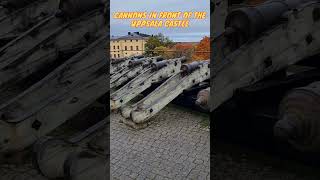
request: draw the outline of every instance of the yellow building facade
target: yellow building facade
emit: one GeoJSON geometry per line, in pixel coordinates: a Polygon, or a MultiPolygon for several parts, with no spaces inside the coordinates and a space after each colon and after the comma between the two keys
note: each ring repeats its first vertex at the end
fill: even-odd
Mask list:
{"type": "Polygon", "coordinates": [[[110,57],[115,59],[127,57],[135,56],[144,54],[145,50],[145,45],[148,39],[149,35],[143,34],[138,32],[130,33],[129,31],[128,35],[116,38],[111,38],[110,41],[110,57]]]}

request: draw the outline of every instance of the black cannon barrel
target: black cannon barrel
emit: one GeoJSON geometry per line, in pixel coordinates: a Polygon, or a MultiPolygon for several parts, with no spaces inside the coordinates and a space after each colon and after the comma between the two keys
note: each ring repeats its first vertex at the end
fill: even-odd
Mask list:
{"type": "Polygon", "coordinates": [[[156,62],[151,64],[151,66],[152,70],[156,71],[166,66],[169,61],[167,60],[161,60],[163,61],[156,62]]]}
{"type": "Polygon", "coordinates": [[[281,17],[284,13],[297,7],[308,2],[314,1],[312,0],[271,0],[263,3],[257,6],[253,7],[245,7],[236,9],[232,11],[228,14],[226,18],[225,25],[226,33],[233,36],[230,36],[239,46],[247,41],[248,39],[256,37],[262,32],[268,29],[272,25],[277,23],[280,21],[281,17]]]}
{"type": "Polygon", "coordinates": [[[201,64],[202,65],[206,63],[209,63],[209,61],[197,61],[187,64],[185,64],[181,66],[181,72],[183,76],[191,73],[195,70],[199,68],[201,64]]]}
{"type": "Polygon", "coordinates": [[[89,11],[96,9],[100,7],[103,8],[104,6],[104,1],[100,0],[61,0],[59,5],[59,9],[62,11],[63,15],[65,15],[71,18],[77,17],[89,11]]]}
{"type": "Polygon", "coordinates": [[[191,72],[199,67],[200,63],[201,62],[196,61],[188,64],[185,64],[181,66],[181,71],[184,72],[190,73],[191,72]]]}
{"type": "Polygon", "coordinates": [[[127,58],[122,58],[118,59],[113,59],[111,60],[111,64],[118,64],[127,60],[129,59],[127,58]]]}
{"type": "Polygon", "coordinates": [[[163,61],[165,59],[162,57],[156,57],[156,61],[159,62],[159,61],[163,61]]]}
{"type": "Polygon", "coordinates": [[[135,56],[131,58],[132,60],[135,59],[140,59],[145,57],[142,55],[137,55],[139,56],[135,56]]]}
{"type": "Polygon", "coordinates": [[[128,64],[129,67],[131,67],[143,64],[147,59],[148,58],[142,58],[140,59],[130,60],[128,64]]]}

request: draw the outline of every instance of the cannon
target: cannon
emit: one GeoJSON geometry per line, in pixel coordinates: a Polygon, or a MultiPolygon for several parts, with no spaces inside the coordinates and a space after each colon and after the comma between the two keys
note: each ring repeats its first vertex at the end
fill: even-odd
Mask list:
{"type": "Polygon", "coordinates": [[[0,47],[6,44],[21,35],[32,27],[51,16],[54,16],[58,10],[59,2],[55,0],[38,0],[24,7],[10,13],[5,14],[0,17],[0,26],[2,27],[0,30],[0,47]]]}
{"type": "Polygon", "coordinates": [[[122,107],[124,106],[131,100],[150,87],[151,87],[152,84],[161,82],[174,75],[178,73],[179,73],[181,66],[182,62],[186,59],[183,57],[181,58],[165,60],[157,62],[152,63],[150,67],[145,71],[130,81],[128,83],[118,90],[111,94],[110,99],[110,106],[111,110],[117,109],[122,107]]]}
{"type": "Polygon", "coordinates": [[[234,48],[238,48],[245,43],[251,39],[255,38],[264,31],[268,30],[270,26],[280,23],[285,17],[285,13],[289,11],[293,10],[306,3],[312,0],[279,0],[281,1],[274,0],[270,0],[258,5],[254,7],[244,7],[235,9],[230,12],[226,17],[225,23],[226,35],[229,42],[233,44],[234,48]]]}
{"type": "Polygon", "coordinates": [[[185,76],[192,73],[192,72],[201,67],[202,64],[206,63],[206,61],[197,61],[187,64],[185,64],[181,66],[181,75],[184,76],[185,76]]]}
{"type": "Polygon", "coordinates": [[[44,176],[49,179],[62,178],[67,178],[75,180],[84,180],[89,178],[97,180],[99,179],[103,179],[105,176],[104,172],[107,165],[107,161],[103,156],[87,151],[80,147],[75,146],[65,141],[57,139],[45,137],[46,138],[41,139],[34,144],[33,151],[34,157],[33,155],[35,165],[44,176]]]}
{"type": "Polygon", "coordinates": [[[318,129],[316,117],[319,112],[316,105],[320,67],[318,62],[320,46],[319,1],[287,0],[285,1],[269,1],[253,6],[249,6],[229,3],[229,8],[224,25],[224,29],[212,42],[213,50],[210,76],[210,110],[212,114],[214,131],[217,135],[239,140],[256,144],[265,143],[258,145],[264,148],[274,147],[274,149],[282,148],[293,153],[286,154],[304,157],[308,154],[312,154],[312,158],[316,159],[319,148],[318,129]],[[308,111],[305,107],[309,107],[308,111]]]}
{"type": "Polygon", "coordinates": [[[124,69],[129,65],[129,61],[140,59],[145,57],[142,55],[138,55],[140,56],[129,57],[131,58],[127,57],[126,57],[118,59],[114,59],[110,61],[110,65],[111,65],[110,69],[110,73],[111,75],[119,73],[119,71],[123,70],[124,69]]]}
{"type": "Polygon", "coordinates": [[[194,86],[210,78],[209,59],[201,62],[197,63],[197,65],[193,64],[186,67],[194,67],[193,70],[183,68],[182,64],[180,71],[166,80],[158,87],[144,98],[134,104],[122,107],[121,112],[123,117],[127,118],[124,123],[134,128],[141,128],[145,127],[150,118],[152,117],[168,104],[181,94],[185,90],[194,86]],[[188,71],[187,76],[186,71],[188,71]]]}
{"type": "Polygon", "coordinates": [[[115,89],[119,88],[129,81],[130,80],[143,73],[152,65],[152,63],[156,62],[162,59],[161,57],[148,57],[146,58],[140,58],[142,59],[135,58],[131,60],[129,60],[127,66],[124,67],[120,70],[116,72],[111,76],[110,81],[110,88],[115,89]]]}
{"type": "Polygon", "coordinates": [[[205,88],[207,89],[204,89],[200,91],[199,92],[197,95],[197,99],[195,103],[196,105],[200,107],[204,110],[209,110],[209,102],[210,88],[205,88]]]}
{"type": "MultiPolygon", "coordinates": [[[[0,72],[1,76],[0,89],[2,95],[0,103],[1,116],[0,121],[1,136],[0,149],[0,163],[17,163],[26,168],[26,179],[49,179],[53,177],[58,177],[70,179],[85,179],[92,178],[101,179],[106,176],[105,168],[107,152],[97,149],[108,149],[97,135],[106,126],[108,112],[104,101],[109,92],[109,68],[110,64],[106,51],[108,40],[107,28],[106,24],[108,17],[105,10],[107,5],[105,1],[37,0],[8,0],[6,4],[0,4],[5,13],[0,16],[0,44],[0,72]],[[30,155],[33,146],[36,146],[33,159],[35,162],[30,170],[30,159],[25,157],[30,155]],[[53,151],[58,149],[62,152],[57,154],[54,161],[46,161],[53,151]],[[55,133],[63,129],[77,129],[70,134],[71,138],[65,136],[65,132],[55,133]],[[90,147],[83,149],[74,147],[80,145],[83,141],[90,142],[90,147]],[[53,138],[42,142],[41,140],[48,136],[53,138]],[[89,166],[80,166],[85,163],[89,166]],[[95,141],[91,139],[94,135],[95,141]]],[[[17,177],[24,179],[14,171],[5,176],[8,180],[17,177]]],[[[0,174],[7,172],[0,167],[0,174]]]]}
{"type": "Polygon", "coordinates": [[[287,141],[293,146],[297,149],[303,152],[313,152],[315,153],[320,151],[319,131],[320,129],[318,119],[320,111],[319,108],[318,101],[320,89],[320,82],[318,81],[304,87],[301,87],[290,90],[287,94],[282,100],[279,106],[279,121],[277,121],[274,127],[274,133],[277,138],[281,140],[287,141]]]}

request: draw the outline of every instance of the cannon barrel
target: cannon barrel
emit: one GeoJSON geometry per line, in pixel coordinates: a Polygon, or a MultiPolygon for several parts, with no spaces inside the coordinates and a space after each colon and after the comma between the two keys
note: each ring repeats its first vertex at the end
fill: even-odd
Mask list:
{"type": "Polygon", "coordinates": [[[130,57],[132,58],[126,57],[125,57],[117,59],[112,59],[111,64],[118,64],[123,62],[127,60],[135,60],[144,58],[144,56],[142,55],[137,55],[139,56],[130,57]]]}
{"type": "Polygon", "coordinates": [[[140,59],[145,57],[142,55],[137,55],[139,56],[135,56],[131,58],[131,60],[136,59],[140,59]]]}
{"type": "Polygon", "coordinates": [[[175,61],[176,65],[177,64],[176,60],[177,61],[185,62],[186,58],[184,57],[173,59],[165,60],[164,61],[162,57],[157,57],[156,60],[157,62],[152,63],[151,66],[152,70],[156,71],[166,66],[168,62],[169,63],[171,61],[175,61]]]}
{"type": "Polygon", "coordinates": [[[197,61],[187,64],[185,64],[181,66],[181,72],[183,76],[191,73],[195,70],[199,68],[201,64],[202,65],[206,63],[209,63],[209,61],[197,61]]]}
{"type": "Polygon", "coordinates": [[[128,62],[128,66],[130,67],[134,67],[138,65],[142,65],[146,66],[151,65],[151,63],[155,62],[159,62],[163,60],[163,58],[158,56],[155,57],[147,58],[142,57],[144,58],[134,59],[133,59],[128,62]]]}
{"type": "Polygon", "coordinates": [[[280,119],[274,126],[274,136],[278,139],[286,142],[292,145],[296,149],[302,152],[319,152],[320,148],[320,107],[320,82],[315,82],[308,86],[294,89],[287,94],[282,101],[279,108],[280,119]]]}
{"type": "Polygon", "coordinates": [[[159,62],[159,61],[163,61],[165,59],[162,57],[156,57],[156,61],[159,62]]]}
{"type": "Polygon", "coordinates": [[[181,66],[181,71],[184,72],[190,73],[196,69],[198,68],[201,63],[201,62],[196,61],[188,64],[185,64],[181,66]]]}
{"type": "Polygon", "coordinates": [[[104,2],[101,0],[89,0],[91,1],[85,0],[61,0],[59,6],[59,8],[62,12],[62,14],[72,18],[78,17],[78,16],[83,14],[86,12],[96,9],[100,7],[104,7],[104,2]]]}
{"type": "Polygon", "coordinates": [[[195,104],[205,110],[208,110],[209,108],[209,102],[210,88],[205,88],[207,89],[204,89],[200,91],[199,92],[197,95],[197,101],[196,99],[195,104]]]}
{"type": "Polygon", "coordinates": [[[164,60],[162,61],[156,62],[151,64],[151,66],[152,70],[156,71],[166,66],[169,61],[168,60],[164,60]]]}
{"type": "Polygon", "coordinates": [[[143,64],[147,59],[145,58],[140,58],[142,59],[130,60],[128,64],[130,64],[127,66],[132,67],[143,64]]]}
{"type": "Polygon", "coordinates": [[[43,138],[38,141],[34,146],[33,152],[34,156],[34,164],[43,175],[47,178],[52,179],[59,178],[77,180],[84,180],[89,179],[96,180],[103,179],[105,175],[104,173],[106,162],[103,158],[87,151],[82,150],[82,149],[64,141],[63,140],[47,138],[43,138]]]}
{"type": "Polygon", "coordinates": [[[228,14],[226,18],[225,25],[226,35],[230,36],[232,41],[237,44],[237,48],[238,47],[246,42],[251,38],[257,37],[260,33],[266,30],[271,26],[279,22],[281,18],[284,13],[297,7],[301,5],[311,1],[312,0],[271,0],[263,3],[257,6],[253,7],[245,7],[236,9],[232,11],[228,14]]]}
{"type": "Polygon", "coordinates": [[[125,57],[125,58],[116,59],[112,59],[111,62],[111,64],[118,64],[127,60],[129,59],[125,57]]]}

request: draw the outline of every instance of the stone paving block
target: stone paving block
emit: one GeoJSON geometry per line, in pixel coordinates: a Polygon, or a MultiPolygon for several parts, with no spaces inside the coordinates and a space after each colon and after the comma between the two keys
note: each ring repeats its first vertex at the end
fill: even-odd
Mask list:
{"type": "Polygon", "coordinates": [[[203,179],[207,179],[210,177],[209,172],[210,163],[209,165],[210,140],[209,131],[200,125],[203,118],[195,113],[189,112],[184,109],[183,110],[170,107],[164,109],[157,115],[153,118],[148,127],[144,129],[136,130],[118,122],[122,119],[120,114],[111,113],[110,135],[111,165],[111,179],[191,179],[197,177],[203,179]]]}

